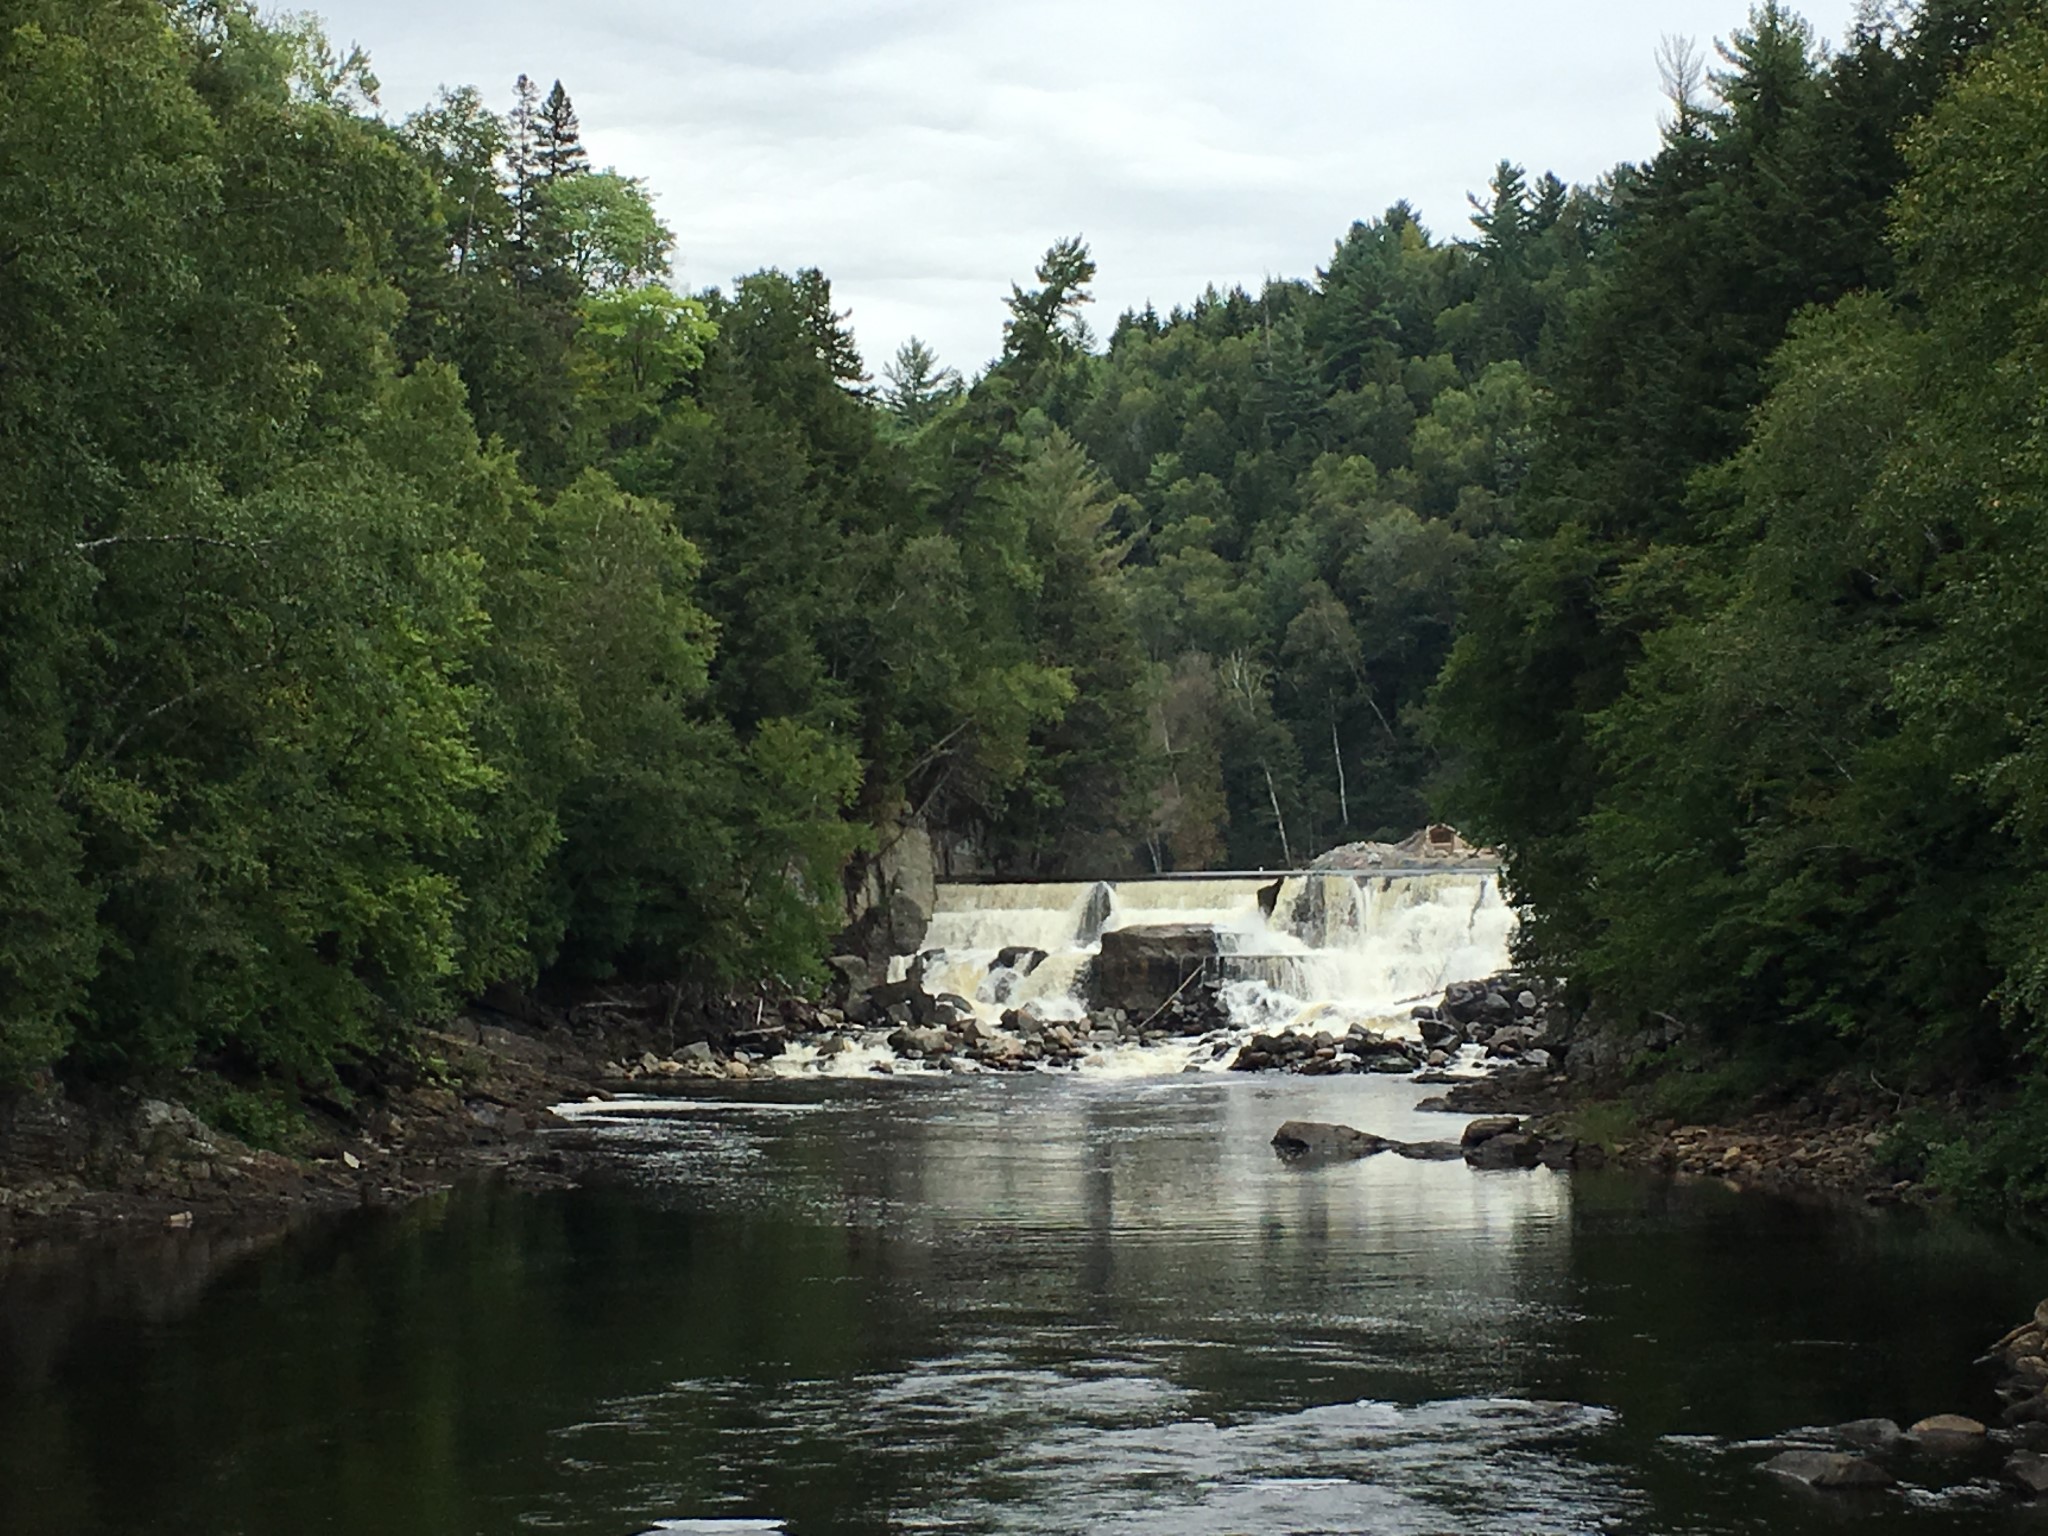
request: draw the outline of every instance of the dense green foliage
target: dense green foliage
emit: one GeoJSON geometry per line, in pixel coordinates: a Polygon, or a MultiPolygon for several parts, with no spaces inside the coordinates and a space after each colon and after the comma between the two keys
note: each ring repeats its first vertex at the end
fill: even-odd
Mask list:
{"type": "Polygon", "coordinates": [[[1768,6],[1730,44],[1714,102],[1681,109],[1573,323],[1514,538],[1493,550],[1438,694],[1440,733],[1465,751],[1451,805],[1509,848],[1536,955],[1608,1011],[1670,1010],[1720,1045],[1818,1066],[1843,1060],[2001,1070],[2039,1064],[2044,1012],[2041,617],[2041,322],[2048,286],[2037,243],[2048,170],[2048,37],[2032,5],[1932,5],[1823,59],[1798,21],[1768,6]]]}
{"type": "Polygon", "coordinates": [[[1675,54],[1662,150],[1582,188],[1499,164],[1462,240],[1433,238],[1405,204],[1350,228],[1316,276],[1120,316],[1100,343],[1085,318],[1096,266],[1080,238],[1058,241],[1009,300],[1001,357],[970,381],[913,340],[871,381],[821,273],[765,271],[698,295],[668,285],[669,234],[634,178],[589,164],[568,92],[521,78],[503,115],[463,88],[394,124],[377,115],[366,62],[236,0],[14,0],[0,39],[0,1034],[0,1079],[214,1067],[313,1079],[496,982],[640,976],[726,989],[813,979],[867,849],[913,819],[986,867],[1045,874],[1295,863],[1338,839],[1405,834],[1438,806],[1507,850],[1532,956],[1610,1011],[1674,1011],[1722,1043],[1822,1061],[1833,1050],[1999,1066],[2038,1059],[2048,1007],[2048,718],[2040,387],[2047,353],[2048,31],[2032,0],[1940,0],[1866,16],[1832,54],[1775,2],[1756,9],[1711,70],[1675,54]]]}
{"type": "MultiPolygon", "coordinates": [[[[1060,605],[980,573],[873,402],[820,275],[761,273],[726,295],[683,296],[665,285],[669,240],[637,182],[589,166],[568,94],[521,81],[507,116],[459,90],[393,128],[373,115],[365,61],[336,58],[308,25],[264,22],[238,0],[13,4],[0,31],[0,472],[0,832],[0,1076],[150,1073],[191,1063],[312,1080],[495,982],[624,974],[689,980],[708,990],[811,977],[843,916],[841,874],[866,835],[947,774],[991,807],[1027,772],[1028,735],[1075,696],[1062,647],[1092,645],[1060,605]]],[[[1063,506],[1005,502],[1021,543],[1088,565],[1090,533],[1063,506]]]]}

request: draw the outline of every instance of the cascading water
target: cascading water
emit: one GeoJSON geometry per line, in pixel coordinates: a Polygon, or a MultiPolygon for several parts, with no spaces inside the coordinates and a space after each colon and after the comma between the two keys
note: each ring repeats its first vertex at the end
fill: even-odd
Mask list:
{"type": "MultiPolygon", "coordinates": [[[[1157,928],[1214,936],[1204,972],[1238,1037],[1254,1031],[1344,1029],[1356,1023],[1399,1034],[1414,1004],[1435,1000],[1448,983],[1505,970],[1517,918],[1490,867],[1453,870],[1185,877],[1051,884],[943,884],[919,957],[897,961],[891,979],[915,975],[926,993],[966,999],[983,1022],[994,1027],[1012,1010],[1028,1008],[1040,1020],[1085,1025],[1094,1009],[1089,974],[1105,933],[1157,928]]],[[[1134,1051],[1122,1046],[1102,1054],[1146,1071],[1134,1051]]],[[[1213,1043],[1198,1061],[1220,1060],[1213,1043]]]]}

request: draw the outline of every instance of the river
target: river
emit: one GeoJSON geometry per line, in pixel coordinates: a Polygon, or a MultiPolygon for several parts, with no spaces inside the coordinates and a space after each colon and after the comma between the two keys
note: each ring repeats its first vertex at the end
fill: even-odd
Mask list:
{"type": "MultiPolygon", "coordinates": [[[[1835,1532],[1846,1507],[1760,1477],[1761,1440],[1801,1425],[1994,1407],[1973,1356],[2048,1290],[2048,1253],[2030,1241],[1918,1214],[1812,1207],[1619,1175],[1495,1172],[1385,1158],[1317,1170],[1282,1166],[1265,1143],[1284,1118],[1337,1119],[1406,1140],[1446,1135],[1458,1122],[1413,1112],[1417,1086],[1383,1077],[1021,1075],[794,1081],[674,1101],[662,1115],[607,1114],[557,1133],[593,1160],[586,1188],[538,1196],[476,1188],[408,1209],[324,1221],[267,1241],[170,1234],[59,1256],[17,1256],[0,1267],[0,1531],[13,1535],[554,1532],[622,1536],[646,1532],[1503,1533],[1835,1532]]],[[[1968,1485],[1882,1494],[1852,1507],[1862,1530],[1978,1533],[2041,1527],[1968,1485]]]]}

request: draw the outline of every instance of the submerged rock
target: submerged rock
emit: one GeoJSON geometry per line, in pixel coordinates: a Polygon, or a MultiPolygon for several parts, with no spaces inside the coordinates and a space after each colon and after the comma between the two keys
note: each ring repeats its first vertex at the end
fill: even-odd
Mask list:
{"type": "Polygon", "coordinates": [[[1811,1488],[1831,1490],[1872,1489],[1891,1486],[1895,1480],[1886,1470],[1873,1461],[1851,1453],[1810,1450],[1787,1450],[1762,1463],[1760,1470],[1811,1488]]]}

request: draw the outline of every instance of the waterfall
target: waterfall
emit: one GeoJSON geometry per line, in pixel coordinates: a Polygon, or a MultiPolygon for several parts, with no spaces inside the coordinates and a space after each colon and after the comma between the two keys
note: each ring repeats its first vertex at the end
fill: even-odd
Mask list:
{"type": "Polygon", "coordinates": [[[1397,1021],[1417,1002],[1433,1001],[1447,983],[1505,970],[1517,916],[1500,891],[1497,871],[1469,867],[1429,872],[1316,872],[1281,875],[1229,875],[1042,884],[942,884],[922,948],[924,988],[968,998],[990,1020],[1031,1002],[1043,1018],[1076,1020],[1088,1014],[1087,974],[1104,932],[1155,927],[1205,928],[1215,935],[1216,956],[1208,965],[1234,1020],[1247,1027],[1323,1026],[1325,1020],[1397,1021]]]}

